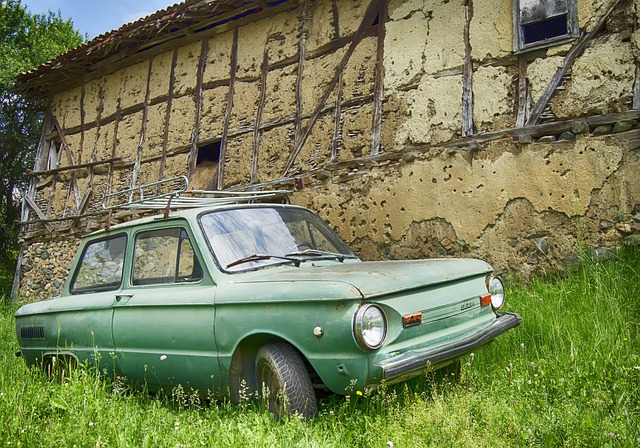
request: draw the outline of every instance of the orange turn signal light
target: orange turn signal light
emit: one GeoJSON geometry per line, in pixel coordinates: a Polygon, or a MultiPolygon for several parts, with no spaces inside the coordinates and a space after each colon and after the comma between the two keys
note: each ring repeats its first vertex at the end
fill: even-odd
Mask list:
{"type": "Polygon", "coordinates": [[[402,318],[403,323],[403,327],[406,328],[419,325],[422,323],[422,315],[421,311],[416,313],[408,314],[409,315],[404,315],[402,318]]]}
{"type": "Polygon", "coordinates": [[[482,307],[490,305],[492,302],[492,298],[491,294],[486,294],[480,297],[480,302],[482,307]]]}

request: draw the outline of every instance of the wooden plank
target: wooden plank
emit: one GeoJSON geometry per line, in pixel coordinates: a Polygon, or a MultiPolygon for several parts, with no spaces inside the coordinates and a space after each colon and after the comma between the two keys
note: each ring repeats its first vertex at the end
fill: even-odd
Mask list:
{"type": "Polygon", "coordinates": [[[636,110],[640,109],[640,67],[636,62],[635,77],[635,78],[633,90],[633,104],[632,106],[634,110],[636,110]]]}
{"type": "Polygon", "coordinates": [[[178,48],[176,47],[173,52],[172,62],[170,74],[169,87],[169,96],[167,102],[167,107],[165,115],[164,129],[162,149],[162,154],[158,176],[158,182],[164,178],[164,172],[166,165],[166,154],[169,142],[168,142],[171,112],[174,97],[175,79],[175,69],[177,64],[178,54],[178,48]]]}
{"type": "MultiPolygon", "coordinates": [[[[67,156],[69,166],[74,166],[75,164],[72,152],[65,135],[63,130],[58,121],[54,116],[53,118],[53,123],[56,130],[61,141],[62,147],[67,156]]],[[[74,196],[74,201],[77,209],[79,205],[80,201],[80,196],[77,183],[77,179],[75,169],[71,169],[71,174],[70,189],[74,196]]],[[[66,201],[65,206],[66,208],[66,201]]]]}
{"type": "Polygon", "coordinates": [[[133,167],[130,188],[134,188],[137,183],[138,178],[141,165],[141,161],[144,143],[146,138],[146,134],[149,108],[149,102],[151,87],[150,85],[153,68],[153,57],[148,62],[148,67],[146,87],[145,95],[142,112],[142,120],[140,132],[140,138],[138,143],[136,156],[133,167]]]}
{"type": "Polygon", "coordinates": [[[526,125],[529,113],[529,96],[528,91],[527,68],[527,64],[526,57],[521,53],[518,57],[518,113],[516,123],[516,127],[520,128],[526,125]]]}
{"type": "Polygon", "coordinates": [[[474,134],[473,113],[473,65],[471,57],[470,32],[470,26],[473,16],[473,0],[467,0],[465,6],[465,23],[463,32],[465,57],[464,55],[463,82],[462,109],[462,136],[467,137],[474,134]]]}
{"type": "Polygon", "coordinates": [[[252,160],[251,177],[250,179],[251,183],[256,183],[258,178],[258,167],[259,160],[260,138],[261,134],[260,127],[264,107],[266,100],[266,96],[268,72],[268,63],[269,59],[268,54],[268,49],[265,48],[263,56],[260,90],[260,95],[254,123],[253,142],[253,151],[252,160]]]}
{"type": "Polygon", "coordinates": [[[207,57],[209,49],[208,43],[209,39],[203,39],[200,51],[201,51],[198,64],[195,95],[196,111],[196,117],[191,142],[191,150],[189,156],[189,164],[187,176],[190,180],[195,172],[198,153],[198,144],[200,129],[200,123],[202,115],[203,99],[203,80],[207,57]]]}
{"type": "Polygon", "coordinates": [[[603,26],[606,20],[622,0],[614,0],[604,14],[600,19],[595,27],[588,33],[583,33],[564,59],[563,64],[554,75],[551,80],[545,88],[540,97],[534,106],[527,121],[527,126],[531,126],[538,123],[542,114],[552,98],[565,75],[572,66],[575,61],[582,53],[587,45],[603,26]]]}
{"type": "Polygon", "coordinates": [[[305,0],[301,14],[299,16],[299,29],[297,74],[295,91],[296,109],[296,116],[294,138],[294,147],[298,147],[297,146],[302,137],[302,120],[303,108],[302,87],[304,71],[304,62],[306,58],[306,35],[307,37],[306,24],[308,20],[310,20],[307,1],[305,0]]]}
{"type": "Polygon", "coordinates": [[[76,163],[82,163],[82,156],[84,151],[85,135],[85,127],[86,113],[85,109],[86,91],[84,83],[81,88],[80,109],[80,118],[81,122],[79,131],[81,135],[80,136],[80,144],[78,162],[76,163]]]}
{"type": "MultiPolygon", "coordinates": [[[[25,199],[27,204],[36,214],[40,220],[47,220],[47,216],[46,215],[30,197],[26,196],[25,199]]],[[[48,231],[52,233],[53,229],[46,221],[44,224],[48,231]]]]}
{"type": "Polygon", "coordinates": [[[22,261],[23,259],[24,249],[23,245],[20,245],[19,253],[18,257],[11,290],[10,297],[10,302],[15,302],[18,300],[18,296],[21,278],[22,261]]]}
{"type": "Polygon", "coordinates": [[[381,151],[382,114],[383,110],[384,86],[384,43],[386,35],[387,7],[387,0],[379,0],[378,23],[378,33],[375,76],[374,99],[372,131],[372,141],[370,151],[370,155],[378,155],[381,151]]]}
{"type": "MultiPolygon", "coordinates": [[[[338,87],[334,117],[334,131],[332,140],[330,162],[336,162],[339,158],[339,152],[342,141],[342,104],[344,92],[343,81],[343,74],[341,71],[338,81],[338,87]]],[[[335,36],[333,42],[337,42],[341,40],[340,35],[338,0],[332,0],[332,10],[334,30],[335,36]]],[[[345,40],[341,47],[349,43],[345,40]]]]}
{"type": "Polygon", "coordinates": [[[372,0],[369,5],[365,16],[353,38],[351,44],[338,65],[332,77],[309,120],[309,122],[305,128],[301,138],[295,146],[280,176],[284,178],[293,165],[296,159],[312,130],[329,96],[334,89],[338,80],[340,79],[340,74],[346,66],[357,46],[362,39],[366,31],[371,25],[377,16],[378,10],[378,0],[372,0]]]}
{"type": "Polygon", "coordinates": [[[233,105],[233,100],[235,89],[235,84],[237,68],[239,30],[235,27],[234,32],[230,65],[230,73],[229,90],[227,99],[227,103],[224,115],[224,121],[223,130],[220,148],[220,155],[218,167],[217,186],[217,190],[222,190],[224,183],[224,175],[226,152],[227,142],[231,117],[231,113],[233,105]]]}

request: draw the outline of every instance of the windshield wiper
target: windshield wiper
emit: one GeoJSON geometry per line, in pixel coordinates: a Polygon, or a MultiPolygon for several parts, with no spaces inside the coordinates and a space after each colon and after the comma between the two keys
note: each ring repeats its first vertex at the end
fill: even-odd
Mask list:
{"type": "Polygon", "coordinates": [[[295,267],[300,267],[301,260],[293,258],[286,256],[278,256],[266,254],[254,254],[241,258],[228,264],[227,264],[226,268],[228,268],[245,263],[250,262],[263,260],[274,259],[278,259],[288,261],[294,263],[295,267]]]}
{"type": "Polygon", "coordinates": [[[334,253],[335,252],[326,251],[315,249],[306,249],[306,250],[288,253],[285,255],[286,257],[295,256],[327,256],[336,258],[339,262],[343,262],[346,257],[344,254],[334,253]]]}

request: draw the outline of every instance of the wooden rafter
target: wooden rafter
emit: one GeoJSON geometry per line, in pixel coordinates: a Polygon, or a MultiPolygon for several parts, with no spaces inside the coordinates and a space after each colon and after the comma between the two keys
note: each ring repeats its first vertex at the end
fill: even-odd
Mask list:
{"type": "Polygon", "coordinates": [[[340,78],[340,73],[343,71],[358,45],[364,36],[366,31],[372,24],[378,13],[378,0],[372,0],[369,5],[365,15],[357,31],[353,36],[351,44],[336,69],[331,80],[326,88],[309,120],[309,122],[305,127],[300,139],[296,144],[289,158],[281,175],[284,178],[292,167],[295,161],[311,132],[320,114],[325,106],[327,100],[340,78]]]}

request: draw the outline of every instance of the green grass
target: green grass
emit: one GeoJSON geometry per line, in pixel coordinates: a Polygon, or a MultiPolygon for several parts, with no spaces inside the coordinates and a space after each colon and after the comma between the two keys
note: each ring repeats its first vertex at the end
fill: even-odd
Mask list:
{"type": "Polygon", "coordinates": [[[205,403],[180,388],[167,398],[128,391],[125,385],[102,380],[93,371],[78,371],[62,384],[52,384],[40,373],[27,369],[23,360],[14,356],[17,346],[12,315],[17,307],[6,304],[0,307],[0,446],[181,447],[214,446],[386,447],[390,441],[396,447],[432,446],[459,447],[562,446],[640,446],[640,248],[629,248],[614,259],[604,262],[585,261],[580,269],[565,278],[540,280],[511,289],[507,307],[523,315],[524,323],[471,357],[463,358],[462,380],[456,384],[422,378],[407,384],[348,398],[330,397],[320,403],[320,415],[315,421],[290,420],[278,423],[252,399],[237,406],[222,402],[205,403]]]}

